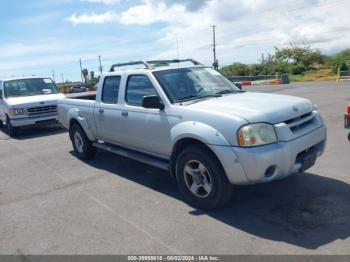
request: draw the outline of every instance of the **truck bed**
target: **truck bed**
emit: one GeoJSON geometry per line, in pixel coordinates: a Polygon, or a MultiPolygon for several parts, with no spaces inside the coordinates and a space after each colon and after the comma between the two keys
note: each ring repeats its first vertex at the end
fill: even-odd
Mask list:
{"type": "Polygon", "coordinates": [[[95,100],[96,98],[96,91],[87,91],[89,92],[76,93],[66,94],[65,97],[71,99],[78,99],[91,100],[95,100]]]}

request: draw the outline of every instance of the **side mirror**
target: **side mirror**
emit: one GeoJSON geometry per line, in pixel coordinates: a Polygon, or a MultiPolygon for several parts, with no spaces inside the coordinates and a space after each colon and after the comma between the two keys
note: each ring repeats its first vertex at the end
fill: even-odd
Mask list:
{"type": "Polygon", "coordinates": [[[142,105],[144,108],[157,109],[163,110],[164,109],[164,105],[159,96],[157,95],[151,95],[149,96],[144,96],[142,101],[142,105]]]}

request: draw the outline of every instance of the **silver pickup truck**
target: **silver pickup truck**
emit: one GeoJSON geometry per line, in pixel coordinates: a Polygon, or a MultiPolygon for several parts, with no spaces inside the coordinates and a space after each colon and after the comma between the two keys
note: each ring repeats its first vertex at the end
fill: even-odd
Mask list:
{"type": "Polygon", "coordinates": [[[67,128],[77,157],[84,160],[94,157],[96,148],[105,150],[149,164],[156,167],[168,170],[175,179],[187,201],[194,206],[204,209],[218,208],[228,202],[232,194],[232,185],[242,185],[266,182],[284,178],[292,174],[301,173],[315,164],[316,159],[323,153],[326,141],[326,128],[322,119],[315,106],[308,100],[296,97],[262,93],[243,92],[214,69],[205,66],[191,59],[183,60],[145,61],[113,65],[109,73],[102,75],[97,90],[96,101],[73,99],[63,99],[58,102],[59,121],[67,128]],[[143,69],[114,70],[121,67],[141,64],[143,69]]]}

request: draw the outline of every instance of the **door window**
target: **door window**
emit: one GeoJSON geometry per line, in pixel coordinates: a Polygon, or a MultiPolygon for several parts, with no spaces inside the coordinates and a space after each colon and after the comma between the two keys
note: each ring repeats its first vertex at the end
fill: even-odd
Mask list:
{"type": "Polygon", "coordinates": [[[126,96],[126,102],[131,105],[138,106],[142,106],[142,101],[144,96],[154,95],[158,95],[153,85],[147,76],[143,75],[131,75],[133,76],[129,76],[127,85],[126,96]]]}

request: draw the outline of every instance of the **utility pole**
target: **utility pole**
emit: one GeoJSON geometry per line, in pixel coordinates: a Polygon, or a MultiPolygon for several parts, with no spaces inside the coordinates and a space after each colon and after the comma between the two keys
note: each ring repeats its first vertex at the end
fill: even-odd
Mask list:
{"type": "Polygon", "coordinates": [[[98,56],[99,60],[99,70],[101,75],[102,75],[103,69],[101,61],[101,56],[100,55],[98,56]]]}
{"type": "Polygon", "coordinates": [[[55,81],[55,70],[52,70],[52,75],[54,83],[55,81]]]}
{"type": "Polygon", "coordinates": [[[62,83],[64,83],[64,77],[62,72],[61,75],[62,83]]]}
{"type": "Polygon", "coordinates": [[[216,56],[216,26],[214,25],[211,26],[213,30],[213,54],[214,58],[213,63],[213,68],[216,70],[218,70],[219,66],[217,57],[216,56]]]}
{"type": "Polygon", "coordinates": [[[82,62],[81,57],[79,61],[80,63],[80,72],[81,78],[81,82],[84,83],[83,79],[82,66],[82,62]]]}

